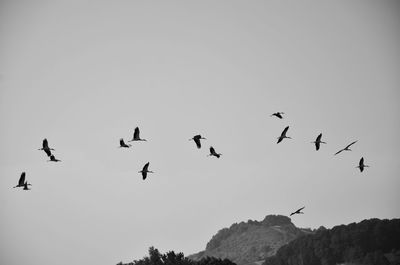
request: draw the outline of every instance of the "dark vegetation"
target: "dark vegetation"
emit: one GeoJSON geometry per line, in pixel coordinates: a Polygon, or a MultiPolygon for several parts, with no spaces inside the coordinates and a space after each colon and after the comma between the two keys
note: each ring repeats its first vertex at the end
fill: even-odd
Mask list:
{"type": "Polygon", "coordinates": [[[177,253],[177,254],[173,251],[168,252],[165,254],[161,254],[155,247],[149,247],[149,256],[144,258],[140,260],[135,260],[129,263],[123,263],[121,262],[116,265],[236,265],[236,264],[227,259],[221,259],[213,257],[207,257],[202,259],[198,261],[194,261],[189,259],[185,257],[183,253],[177,253]]]}
{"type": "Polygon", "coordinates": [[[266,259],[263,265],[325,265],[348,264],[377,265],[400,265],[400,219],[387,220],[371,219],[358,223],[336,226],[329,230],[324,228],[318,229],[316,233],[301,236],[279,249],[275,255],[266,259]]]}

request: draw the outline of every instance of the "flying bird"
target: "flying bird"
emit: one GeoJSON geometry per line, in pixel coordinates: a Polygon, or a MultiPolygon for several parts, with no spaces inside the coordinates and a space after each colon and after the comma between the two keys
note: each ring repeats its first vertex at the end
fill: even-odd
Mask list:
{"type": "Polygon", "coordinates": [[[306,207],[303,207],[290,214],[290,216],[291,216],[295,214],[303,214],[305,213],[300,211],[302,210],[306,207]]]}
{"type": "Polygon", "coordinates": [[[50,160],[47,161],[49,162],[61,162],[61,160],[56,159],[54,155],[52,155],[50,156],[50,160]]]}
{"type": "Polygon", "coordinates": [[[363,171],[365,167],[369,167],[369,166],[364,164],[364,158],[362,157],[359,162],[359,166],[356,167],[360,169],[360,172],[364,172],[363,171]]]}
{"type": "Polygon", "coordinates": [[[143,180],[145,180],[147,176],[147,173],[154,173],[153,171],[149,171],[148,169],[149,165],[149,162],[147,162],[144,166],[142,170],[138,172],[141,173],[142,173],[143,180]]]}
{"type": "MultiPolygon", "coordinates": [[[[24,172],[22,172],[18,182],[18,183],[19,184],[12,188],[20,187],[24,187],[25,185],[25,179],[26,173],[24,172]]],[[[27,184],[30,185],[32,184],[27,184]]]]}
{"type": "Polygon", "coordinates": [[[148,141],[145,139],[141,139],[140,136],[140,131],[138,127],[136,127],[134,131],[133,139],[127,142],[138,141],[148,141]]]}
{"type": "Polygon", "coordinates": [[[334,155],[336,155],[342,152],[343,151],[351,151],[350,146],[356,143],[358,141],[355,141],[351,143],[344,148],[335,153],[334,155]]]}
{"type": "Polygon", "coordinates": [[[51,150],[56,150],[52,148],[51,149],[48,145],[48,142],[46,138],[45,138],[42,143],[42,148],[38,149],[39,150],[43,150],[47,155],[48,156],[50,157],[51,155],[51,150]]]}
{"type": "Polygon", "coordinates": [[[203,139],[207,139],[205,138],[204,138],[200,135],[196,135],[192,138],[188,140],[191,141],[189,140],[194,140],[194,141],[196,144],[197,148],[201,149],[199,148],[201,148],[201,144],[200,140],[203,139]]]}
{"type": "Polygon", "coordinates": [[[131,145],[130,144],[126,144],[123,139],[122,137],[120,140],[120,146],[118,147],[122,148],[120,147],[127,148],[131,147],[131,145]]]}
{"type": "Polygon", "coordinates": [[[270,115],[272,116],[270,117],[275,116],[280,119],[284,119],[283,118],[282,114],[284,114],[284,112],[277,112],[270,115]]]}
{"type": "Polygon", "coordinates": [[[279,138],[278,136],[278,142],[276,143],[280,143],[284,138],[293,139],[290,137],[286,136],[286,134],[289,128],[289,126],[287,126],[283,131],[280,136],[279,138]]]}
{"type": "Polygon", "coordinates": [[[315,143],[316,150],[318,151],[320,147],[320,145],[321,143],[326,144],[326,142],[321,141],[322,135],[322,133],[320,133],[314,142],[310,142],[313,143],[315,143]]]}
{"type": "Polygon", "coordinates": [[[210,150],[210,154],[207,156],[214,156],[218,158],[221,158],[219,157],[223,154],[217,153],[216,153],[215,149],[211,146],[209,150],[210,150]]]}

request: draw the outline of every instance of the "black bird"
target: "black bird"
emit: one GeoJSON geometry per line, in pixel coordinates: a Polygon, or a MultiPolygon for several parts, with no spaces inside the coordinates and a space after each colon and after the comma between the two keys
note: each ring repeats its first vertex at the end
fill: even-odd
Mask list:
{"type": "Polygon", "coordinates": [[[210,150],[210,154],[207,156],[214,156],[218,158],[221,158],[219,157],[223,154],[217,153],[216,153],[215,149],[211,146],[209,150],[210,150]]]}
{"type": "Polygon", "coordinates": [[[201,148],[201,144],[200,140],[203,139],[207,139],[205,138],[204,138],[200,135],[196,135],[192,138],[188,140],[191,141],[189,140],[194,140],[194,141],[196,144],[197,148],[201,149],[199,148],[201,148]]]}
{"type": "Polygon", "coordinates": [[[140,131],[138,127],[136,127],[134,131],[133,139],[127,142],[138,141],[148,141],[145,139],[141,139],[140,136],[140,131]]]}
{"type": "Polygon", "coordinates": [[[50,156],[50,160],[47,161],[49,162],[61,162],[61,160],[56,159],[54,155],[52,155],[50,156]]]}
{"type": "Polygon", "coordinates": [[[51,150],[56,150],[52,148],[49,148],[47,139],[45,138],[42,143],[42,148],[41,148],[37,150],[41,150],[45,151],[45,152],[50,158],[51,154],[51,150]]]}
{"type": "Polygon", "coordinates": [[[291,216],[295,214],[303,214],[305,213],[300,211],[302,210],[306,207],[303,207],[290,214],[290,216],[291,216]]]}
{"type": "Polygon", "coordinates": [[[123,139],[122,137],[120,140],[120,146],[118,147],[128,148],[132,146],[130,144],[126,144],[123,139]]]}
{"type": "Polygon", "coordinates": [[[154,173],[153,171],[149,171],[148,169],[149,165],[149,162],[147,162],[144,166],[142,170],[138,172],[141,173],[142,173],[143,180],[145,180],[147,176],[147,173],[154,173]]]}
{"type": "Polygon", "coordinates": [[[326,142],[321,141],[322,135],[322,133],[320,133],[314,142],[311,143],[315,143],[316,150],[318,151],[320,147],[320,145],[321,143],[326,144],[326,142]]]}
{"type": "Polygon", "coordinates": [[[28,187],[28,185],[32,185],[30,184],[26,182],[25,181],[23,190],[30,190],[28,187]]]}
{"type": "MultiPolygon", "coordinates": [[[[24,187],[25,185],[25,179],[26,173],[24,172],[22,172],[18,182],[18,185],[12,188],[20,187],[24,187]]],[[[32,184],[28,184],[26,185],[30,185],[32,184]]]]}
{"type": "Polygon", "coordinates": [[[364,172],[363,171],[365,167],[369,167],[369,166],[364,164],[364,158],[362,157],[359,162],[359,166],[356,167],[360,169],[360,172],[364,172]]]}
{"type": "Polygon", "coordinates": [[[279,138],[278,136],[278,142],[276,143],[280,143],[284,138],[293,139],[290,137],[286,136],[286,134],[289,128],[289,126],[287,126],[283,131],[280,136],[279,138]]]}
{"type": "Polygon", "coordinates": [[[271,116],[275,116],[280,119],[281,119],[284,117],[281,115],[285,113],[283,112],[278,112],[274,113],[270,116],[273,117],[271,116]]]}
{"type": "Polygon", "coordinates": [[[343,151],[351,151],[351,149],[349,147],[357,142],[358,141],[355,141],[351,143],[344,148],[335,153],[334,155],[336,155],[342,152],[343,151]]]}

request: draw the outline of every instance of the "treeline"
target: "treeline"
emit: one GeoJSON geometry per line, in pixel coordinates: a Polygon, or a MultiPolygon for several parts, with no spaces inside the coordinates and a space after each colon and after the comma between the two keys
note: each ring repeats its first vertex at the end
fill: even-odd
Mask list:
{"type": "Polygon", "coordinates": [[[116,265],[236,265],[236,264],[227,259],[221,259],[213,257],[205,257],[198,261],[194,261],[189,259],[185,257],[183,253],[177,253],[177,254],[173,251],[168,252],[162,255],[155,247],[149,247],[149,256],[139,260],[135,260],[129,263],[123,263],[121,262],[116,265]]]}
{"type": "Polygon", "coordinates": [[[399,264],[400,254],[400,219],[387,220],[371,219],[356,223],[337,226],[330,229],[319,229],[315,234],[301,236],[279,249],[275,256],[268,257],[262,265],[331,265],[347,263],[369,265],[384,265],[399,264]]]}

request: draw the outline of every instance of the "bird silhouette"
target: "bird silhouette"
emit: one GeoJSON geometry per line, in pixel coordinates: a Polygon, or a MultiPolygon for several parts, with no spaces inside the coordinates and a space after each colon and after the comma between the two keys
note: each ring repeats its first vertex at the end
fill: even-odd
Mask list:
{"type": "Polygon", "coordinates": [[[343,151],[351,151],[350,146],[356,143],[358,141],[355,141],[351,143],[344,148],[335,153],[334,155],[336,155],[342,152],[343,151]]]}
{"type": "Polygon", "coordinates": [[[56,150],[52,148],[51,149],[48,145],[48,142],[46,138],[45,138],[42,143],[42,148],[38,149],[39,150],[43,150],[47,155],[48,156],[50,157],[51,155],[51,150],[56,150]]]}
{"type": "Polygon", "coordinates": [[[133,139],[127,142],[138,141],[148,141],[145,139],[141,139],[140,136],[140,131],[138,127],[136,127],[134,131],[133,139]]]}
{"type": "Polygon", "coordinates": [[[369,166],[364,164],[364,158],[362,157],[359,162],[359,166],[356,167],[360,169],[360,172],[364,172],[363,171],[365,167],[369,167],[369,166]]]}
{"type": "Polygon", "coordinates": [[[131,145],[130,144],[126,144],[123,139],[122,137],[120,140],[120,146],[118,147],[122,148],[120,147],[127,148],[131,147],[131,145]]]}
{"type": "Polygon", "coordinates": [[[195,142],[198,149],[202,148],[201,147],[201,141],[199,140],[203,139],[207,139],[205,138],[204,138],[200,135],[196,135],[192,138],[188,140],[191,141],[189,140],[194,140],[194,142],[195,142]]]}
{"type": "Polygon", "coordinates": [[[138,172],[143,174],[142,175],[143,180],[145,180],[147,177],[147,173],[154,173],[153,171],[149,171],[148,169],[149,165],[149,162],[147,162],[144,166],[142,170],[138,172]]]}
{"type": "Polygon", "coordinates": [[[290,137],[286,136],[286,134],[289,128],[289,126],[287,126],[282,132],[280,136],[279,138],[278,136],[278,142],[276,143],[280,143],[284,138],[293,139],[290,137]]]}
{"type": "Polygon", "coordinates": [[[211,145],[210,147],[209,151],[210,149],[210,154],[207,156],[214,156],[218,158],[221,158],[219,157],[223,154],[218,153],[217,154],[215,150],[211,145]]]}
{"type": "Polygon", "coordinates": [[[305,213],[300,211],[302,210],[306,207],[303,207],[290,214],[290,216],[291,216],[295,214],[303,214],[305,213]]]}
{"type": "MultiPolygon", "coordinates": [[[[25,179],[26,173],[24,172],[22,172],[19,179],[18,183],[19,184],[12,188],[20,187],[24,187],[25,185],[25,179]]],[[[30,185],[32,184],[27,184],[30,185]]]]}
{"type": "Polygon", "coordinates": [[[47,161],[49,162],[61,162],[61,160],[56,159],[54,155],[52,155],[50,156],[50,160],[47,161]]]}
{"type": "Polygon", "coordinates": [[[283,112],[277,112],[270,115],[272,116],[270,117],[275,116],[280,119],[283,119],[283,116],[281,116],[285,113],[283,112]]]}
{"type": "Polygon", "coordinates": [[[318,151],[320,147],[320,145],[321,143],[326,144],[326,142],[321,141],[322,135],[322,133],[320,133],[314,142],[312,142],[310,143],[315,143],[316,151],[318,151]]]}

